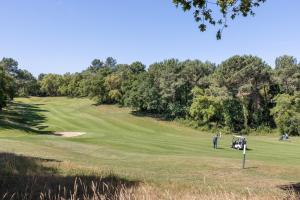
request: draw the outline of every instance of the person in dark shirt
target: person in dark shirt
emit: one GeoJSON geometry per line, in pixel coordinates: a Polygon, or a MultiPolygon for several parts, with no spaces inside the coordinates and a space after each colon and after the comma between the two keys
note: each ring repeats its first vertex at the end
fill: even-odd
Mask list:
{"type": "Polygon", "coordinates": [[[218,138],[218,134],[216,134],[213,138],[212,140],[213,144],[213,148],[216,149],[217,149],[218,138]]]}

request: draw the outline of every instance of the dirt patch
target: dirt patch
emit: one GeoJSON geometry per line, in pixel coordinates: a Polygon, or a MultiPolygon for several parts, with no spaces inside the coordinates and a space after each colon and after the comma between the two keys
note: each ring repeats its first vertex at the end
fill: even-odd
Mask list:
{"type": "Polygon", "coordinates": [[[86,134],[85,132],[54,132],[54,135],[58,136],[67,137],[74,137],[86,134]]]}

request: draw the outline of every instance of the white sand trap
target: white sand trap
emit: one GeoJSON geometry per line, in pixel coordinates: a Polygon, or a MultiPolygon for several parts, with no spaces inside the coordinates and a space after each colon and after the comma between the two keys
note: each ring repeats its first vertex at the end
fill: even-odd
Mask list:
{"type": "Polygon", "coordinates": [[[83,132],[54,132],[54,135],[65,137],[74,137],[79,136],[87,133],[83,132]]]}

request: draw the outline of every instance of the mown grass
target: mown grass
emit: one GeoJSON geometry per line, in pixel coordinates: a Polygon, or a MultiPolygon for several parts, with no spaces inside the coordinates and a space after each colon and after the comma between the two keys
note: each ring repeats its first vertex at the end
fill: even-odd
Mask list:
{"type": "Polygon", "coordinates": [[[203,132],[185,127],[175,122],[170,122],[134,114],[127,108],[121,108],[111,105],[95,106],[89,99],[73,99],[61,97],[49,98],[35,98],[19,98],[6,110],[0,114],[0,151],[14,153],[36,158],[49,159],[54,159],[60,162],[50,164],[55,170],[55,174],[62,176],[70,176],[112,173],[127,180],[137,180],[153,187],[158,187],[162,190],[182,191],[182,195],[190,190],[210,193],[215,189],[244,195],[254,194],[260,196],[267,194],[274,195],[283,194],[284,190],[280,189],[281,186],[300,182],[300,138],[292,138],[290,142],[279,142],[277,136],[248,136],[249,150],[247,156],[246,169],[241,170],[241,152],[230,149],[229,145],[231,140],[231,136],[223,136],[220,142],[220,149],[214,150],[211,146],[211,133],[203,132]],[[72,138],[67,138],[51,135],[55,131],[75,131],[86,132],[87,134],[72,138]]]}

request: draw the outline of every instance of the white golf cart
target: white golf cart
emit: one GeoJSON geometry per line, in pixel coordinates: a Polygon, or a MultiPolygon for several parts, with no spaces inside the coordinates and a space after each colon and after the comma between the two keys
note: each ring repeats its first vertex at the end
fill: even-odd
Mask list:
{"type": "Polygon", "coordinates": [[[246,138],[242,136],[234,135],[233,136],[231,147],[238,150],[243,150],[245,144],[246,145],[247,143],[246,138]]]}

